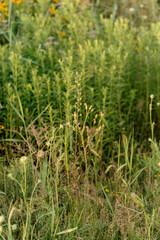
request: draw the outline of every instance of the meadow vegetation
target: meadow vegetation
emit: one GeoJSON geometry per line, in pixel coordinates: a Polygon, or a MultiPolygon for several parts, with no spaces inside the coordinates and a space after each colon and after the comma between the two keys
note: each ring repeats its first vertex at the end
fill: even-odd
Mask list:
{"type": "Polygon", "coordinates": [[[20,239],[27,240],[54,240],[69,239],[98,240],[141,239],[156,240],[160,239],[160,147],[159,143],[160,133],[160,33],[159,8],[158,1],[153,0],[131,1],[113,1],[47,0],[8,0],[0,2],[0,155],[0,239],[16,240],[20,239]]]}

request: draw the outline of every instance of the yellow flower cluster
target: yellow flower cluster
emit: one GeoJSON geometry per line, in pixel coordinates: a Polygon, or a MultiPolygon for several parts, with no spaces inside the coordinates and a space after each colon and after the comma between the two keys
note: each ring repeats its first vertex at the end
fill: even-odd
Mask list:
{"type": "Polygon", "coordinates": [[[66,32],[64,31],[57,31],[57,33],[62,34],[60,35],[65,36],[66,34],[66,32]]]}
{"type": "Polygon", "coordinates": [[[56,11],[55,9],[51,8],[50,7],[49,11],[51,15],[54,15],[56,11]]]}
{"type": "Polygon", "coordinates": [[[6,3],[0,2],[0,15],[1,13],[0,18],[0,22],[4,22],[5,21],[5,17],[8,17],[8,4],[6,3]]]}
{"type": "MultiPolygon", "coordinates": [[[[10,4],[6,3],[5,4],[5,0],[0,0],[0,23],[4,23],[7,22],[8,14],[9,16],[8,5],[10,4]]],[[[51,6],[49,9],[49,12],[51,16],[54,16],[56,12],[55,6],[51,6]]],[[[15,5],[21,4],[21,8],[23,5],[23,1],[21,0],[11,0],[13,4],[17,4],[15,5]]],[[[59,3],[64,2],[67,0],[52,0],[54,4],[61,4],[59,3]]],[[[66,36],[66,31],[62,30],[63,31],[57,31],[57,33],[59,33],[62,37],[66,36]]],[[[66,16],[62,16],[62,24],[65,24],[67,22],[67,18],[66,16]]],[[[32,8],[30,8],[29,11],[31,12],[35,12],[37,11],[32,8]]],[[[34,3],[34,0],[30,0],[30,3],[34,3]]]]}
{"type": "Polygon", "coordinates": [[[12,0],[12,2],[18,4],[22,2],[22,0],[12,0]]]}

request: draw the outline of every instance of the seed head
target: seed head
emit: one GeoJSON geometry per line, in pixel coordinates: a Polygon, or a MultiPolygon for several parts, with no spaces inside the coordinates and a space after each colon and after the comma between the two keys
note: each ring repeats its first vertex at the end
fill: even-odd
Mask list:
{"type": "Polygon", "coordinates": [[[142,18],[143,20],[147,20],[145,19],[149,18],[145,15],[143,15],[142,18]]]}
{"type": "Polygon", "coordinates": [[[12,229],[14,232],[17,228],[17,225],[15,224],[12,225],[12,229]]]}
{"type": "Polygon", "coordinates": [[[0,218],[0,226],[5,220],[5,219],[3,215],[1,215],[0,218]]]}
{"type": "Polygon", "coordinates": [[[26,156],[22,156],[20,159],[20,162],[23,164],[25,164],[27,160],[27,157],[26,156]]]}
{"type": "Polygon", "coordinates": [[[44,156],[44,151],[43,150],[39,150],[37,154],[37,158],[43,158],[44,156]]]}
{"type": "Polygon", "coordinates": [[[6,176],[8,176],[8,178],[13,179],[13,177],[12,173],[10,173],[6,176]]]}
{"type": "Polygon", "coordinates": [[[129,8],[129,12],[132,13],[136,12],[135,11],[135,8],[129,8]]]}
{"type": "Polygon", "coordinates": [[[152,93],[150,96],[151,100],[155,97],[154,96],[152,93]]]}
{"type": "Polygon", "coordinates": [[[134,202],[135,203],[140,206],[143,207],[143,204],[141,200],[135,193],[131,193],[130,195],[132,199],[134,202]]]}

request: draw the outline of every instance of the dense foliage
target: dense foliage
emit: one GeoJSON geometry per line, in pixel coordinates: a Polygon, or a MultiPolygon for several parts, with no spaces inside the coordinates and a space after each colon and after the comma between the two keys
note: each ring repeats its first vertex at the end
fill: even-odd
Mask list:
{"type": "Polygon", "coordinates": [[[102,11],[105,1],[93,3],[85,1],[57,1],[42,0],[32,1],[12,0],[0,2],[0,132],[1,136],[0,143],[0,215],[0,238],[5,239],[153,239],[159,239],[159,189],[159,147],[158,143],[160,131],[160,24],[158,20],[158,5],[156,1],[148,1],[148,6],[152,6],[152,10],[147,8],[147,1],[137,2],[132,6],[130,1],[110,4],[112,11],[106,7],[107,14],[102,11]],[[111,12],[111,16],[106,18],[111,12]]]}

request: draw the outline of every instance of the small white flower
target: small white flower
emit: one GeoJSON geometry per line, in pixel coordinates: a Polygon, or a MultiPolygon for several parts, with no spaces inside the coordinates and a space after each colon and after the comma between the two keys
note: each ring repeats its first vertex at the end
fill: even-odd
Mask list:
{"type": "Polygon", "coordinates": [[[64,128],[63,124],[60,124],[60,129],[63,129],[64,128]]]}
{"type": "Polygon", "coordinates": [[[135,8],[129,8],[129,12],[131,13],[135,12],[135,8]]]}
{"type": "Polygon", "coordinates": [[[20,159],[20,162],[23,164],[25,164],[26,160],[27,162],[27,157],[26,156],[22,156],[20,159]]]}
{"type": "Polygon", "coordinates": [[[160,102],[159,103],[158,101],[157,106],[160,106],[160,102]]]}
{"type": "Polygon", "coordinates": [[[153,93],[152,95],[151,93],[150,98],[153,99],[154,97],[153,93]]]}
{"type": "Polygon", "coordinates": [[[0,226],[5,220],[5,219],[3,215],[1,215],[0,218],[0,226]]]}
{"type": "Polygon", "coordinates": [[[17,228],[17,225],[15,224],[12,225],[12,229],[14,232],[17,228]]]}
{"type": "Polygon", "coordinates": [[[140,8],[143,8],[145,6],[142,4],[140,4],[140,8]]]}
{"type": "Polygon", "coordinates": [[[145,19],[149,18],[145,15],[143,15],[142,18],[143,20],[147,20],[145,19]]]}

